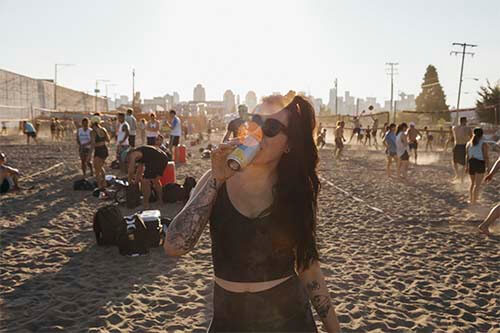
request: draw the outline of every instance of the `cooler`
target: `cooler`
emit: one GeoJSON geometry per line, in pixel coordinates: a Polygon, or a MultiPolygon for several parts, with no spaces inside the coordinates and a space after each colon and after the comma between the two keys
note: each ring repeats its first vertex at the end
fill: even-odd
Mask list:
{"type": "Polygon", "coordinates": [[[183,145],[179,145],[181,146],[176,146],[174,149],[174,161],[180,163],[186,163],[186,147],[183,145]]]}
{"type": "Polygon", "coordinates": [[[169,183],[176,183],[175,164],[175,162],[171,161],[169,161],[166,167],[160,180],[161,185],[163,186],[169,183]]]}

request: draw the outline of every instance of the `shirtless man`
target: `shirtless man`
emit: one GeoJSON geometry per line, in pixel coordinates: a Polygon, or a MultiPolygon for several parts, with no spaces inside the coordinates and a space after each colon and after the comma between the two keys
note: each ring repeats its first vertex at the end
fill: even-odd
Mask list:
{"type": "Polygon", "coordinates": [[[18,184],[19,170],[5,165],[7,159],[5,153],[0,153],[0,194],[6,193],[10,190],[19,190],[20,188],[18,184]]]}
{"type": "MultiPolygon", "coordinates": [[[[489,227],[494,221],[500,217],[500,202],[498,202],[491,210],[486,218],[478,227],[480,231],[488,236],[490,236],[489,227]]],[[[493,178],[493,176],[497,173],[500,168],[500,156],[495,163],[490,171],[484,179],[486,183],[490,182],[493,178]]]]}
{"type": "Polygon", "coordinates": [[[340,158],[344,145],[343,141],[347,141],[344,137],[344,130],[345,122],[343,121],[339,121],[341,122],[337,122],[337,126],[334,133],[335,139],[335,144],[334,155],[338,158],[340,158]]]}
{"type": "Polygon", "coordinates": [[[417,153],[418,145],[417,138],[418,136],[422,136],[420,132],[416,129],[415,124],[414,122],[409,122],[410,127],[407,132],[409,145],[410,154],[411,156],[411,151],[414,150],[415,165],[416,163],[417,165],[417,153]]]}
{"type": "Polygon", "coordinates": [[[373,122],[372,129],[372,135],[374,142],[375,148],[378,149],[377,135],[378,127],[378,122],[379,122],[378,118],[376,118],[372,117],[373,122]]]}
{"type": "Polygon", "coordinates": [[[472,136],[472,132],[471,128],[467,126],[467,117],[460,117],[460,126],[455,126],[452,128],[455,145],[453,149],[453,166],[455,174],[455,180],[460,178],[462,183],[463,183],[465,173],[466,157],[466,145],[472,136]],[[462,165],[462,171],[459,176],[458,168],[458,164],[462,165]]]}
{"type": "Polygon", "coordinates": [[[350,138],[349,143],[351,142],[355,134],[358,134],[358,142],[359,140],[359,135],[361,131],[360,121],[358,117],[354,117],[352,121],[351,121],[353,124],[353,129],[352,134],[350,138]]]}

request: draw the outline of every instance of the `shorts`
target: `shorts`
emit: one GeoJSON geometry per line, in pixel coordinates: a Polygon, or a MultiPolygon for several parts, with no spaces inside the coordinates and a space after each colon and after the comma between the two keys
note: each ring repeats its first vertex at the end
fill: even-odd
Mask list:
{"type": "Polygon", "coordinates": [[[294,276],[279,285],[264,291],[252,293],[237,293],[228,291],[214,283],[213,301],[214,305],[213,316],[208,332],[307,332],[318,332],[312,313],[308,296],[298,277],[294,276]]]}
{"type": "Polygon", "coordinates": [[[341,138],[335,138],[335,142],[336,148],[342,149],[344,146],[344,144],[341,138]]]}
{"type": "Polygon", "coordinates": [[[416,142],[410,142],[409,145],[409,150],[417,150],[418,148],[418,143],[416,142]]]}
{"type": "Polygon", "coordinates": [[[372,133],[373,136],[375,137],[377,134],[377,130],[373,130],[372,133]]]}
{"type": "Polygon", "coordinates": [[[128,140],[131,147],[135,147],[135,140],[136,136],[134,135],[129,135],[128,140]]]}
{"type": "Polygon", "coordinates": [[[6,178],[5,177],[3,181],[0,185],[0,194],[3,194],[8,192],[11,186],[9,180],[6,178]]]}
{"type": "Polygon", "coordinates": [[[86,147],[84,146],[80,146],[79,151],[79,153],[81,157],[85,157],[91,154],[91,148],[87,146],[86,147]]]}
{"type": "Polygon", "coordinates": [[[409,160],[409,156],[408,151],[405,150],[403,154],[400,156],[400,160],[404,161],[408,161],[409,160]]]}
{"type": "Polygon", "coordinates": [[[482,174],[484,174],[486,170],[485,160],[480,160],[473,158],[472,158],[468,160],[468,171],[469,175],[482,174]]]}
{"type": "Polygon", "coordinates": [[[396,157],[397,155],[397,153],[395,152],[389,152],[387,149],[386,151],[386,155],[388,155],[388,157],[396,157]]]}
{"type": "Polygon", "coordinates": [[[160,161],[154,161],[156,162],[152,162],[145,164],[144,174],[144,178],[147,179],[155,179],[156,177],[160,177],[163,175],[164,171],[168,164],[168,161],[164,163],[160,161]]]}
{"type": "Polygon", "coordinates": [[[354,128],[353,130],[353,134],[360,134],[361,129],[359,128],[354,128]]]}
{"type": "Polygon", "coordinates": [[[171,134],[170,138],[170,142],[172,146],[177,146],[179,145],[179,141],[180,137],[178,136],[172,136],[171,134]]]}
{"type": "Polygon", "coordinates": [[[465,144],[461,144],[459,145],[455,145],[453,149],[453,162],[456,163],[463,165],[465,165],[466,161],[465,162],[466,154],[466,146],[465,144]]]}
{"type": "Polygon", "coordinates": [[[94,157],[98,157],[104,160],[109,156],[108,150],[106,146],[97,146],[99,147],[95,147],[94,156],[94,157]]]}
{"type": "Polygon", "coordinates": [[[35,138],[37,137],[36,132],[28,132],[25,134],[29,137],[35,138]]]}
{"type": "Polygon", "coordinates": [[[156,137],[147,137],[147,145],[155,145],[156,143],[156,137]]]}

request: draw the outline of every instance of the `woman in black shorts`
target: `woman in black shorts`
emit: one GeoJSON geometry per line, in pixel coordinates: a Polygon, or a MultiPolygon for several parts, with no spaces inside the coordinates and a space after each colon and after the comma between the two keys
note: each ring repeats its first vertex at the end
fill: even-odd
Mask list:
{"type": "Polygon", "coordinates": [[[101,118],[98,116],[93,116],[91,119],[91,125],[92,129],[91,134],[91,146],[93,147],[94,153],[93,166],[94,164],[95,175],[98,186],[102,191],[106,186],[104,165],[106,159],[109,155],[107,145],[106,147],[106,142],[110,142],[110,138],[108,133],[105,128],[101,126],[101,118]]]}
{"type": "Polygon", "coordinates": [[[211,153],[212,167],[200,180],[186,205],[169,226],[163,247],[168,255],[177,256],[187,253],[193,249],[206,226],[210,224],[210,231],[214,272],[214,313],[208,332],[316,332],[317,328],[311,311],[310,300],[328,332],[340,332],[339,325],[319,263],[319,255],[316,244],[316,214],[320,185],[317,173],[318,154],[313,135],[315,124],[314,109],[306,99],[291,92],[286,96],[274,95],[264,99],[257,107],[251,122],[257,125],[252,131],[260,138],[260,149],[252,162],[241,171],[234,172],[227,165],[227,157],[239,143],[238,139],[221,144],[211,153]]]}
{"type": "Polygon", "coordinates": [[[471,182],[470,189],[470,203],[474,205],[477,201],[480,187],[484,177],[487,167],[489,164],[488,145],[484,142],[483,135],[483,130],[480,128],[475,128],[473,132],[473,136],[466,146],[466,170],[469,174],[471,182]]]}

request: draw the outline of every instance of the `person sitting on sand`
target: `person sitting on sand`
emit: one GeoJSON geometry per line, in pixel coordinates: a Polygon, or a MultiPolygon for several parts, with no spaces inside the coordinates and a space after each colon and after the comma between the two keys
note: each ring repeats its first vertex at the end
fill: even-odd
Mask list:
{"type": "MultiPolygon", "coordinates": [[[[500,217],[500,202],[498,202],[491,210],[486,218],[478,227],[480,231],[489,236],[491,235],[489,231],[489,227],[500,217]]],[[[492,168],[484,179],[485,182],[488,183],[492,181],[493,177],[498,171],[500,168],[500,156],[496,161],[492,168]]]]}
{"type": "Polygon", "coordinates": [[[162,202],[162,187],[160,181],[164,171],[167,166],[170,159],[166,153],[156,147],[147,145],[145,146],[141,146],[131,150],[127,155],[128,169],[128,180],[130,184],[141,182],[141,186],[143,193],[143,209],[149,209],[149,201],[151,193],[151,186],[153,186],[158,197],[159,202],[162,202]]]}
{"type": "Polygon", "coordinates": [[[383,143],[386,148],[387,162],[387,166],[386,168],[387,172],[387,176],[390,177],[392,176],[391,168],[392,162],[393,160],[397,165],[398,161],[397,155],[396,134],[395,135],[396,130],[396,126],[393,122],[388,126],[388,130],[384,136],[384,140],[383,143]]]}
{"type": "Polygon", "coordinates": [[[406,179],[407,177],[408,166],[409,160],[409,146],[406,131],[408,127],[406,123],[402,122],[397,128],[396,133],[396,146],[397,150],[398,160],[397,174],[399,178],[406,179]]]}
{"type": "Polygon", "coordinates": [[[407,132],[407,135],[409,144],[409,148],[410,154],[413,149],[414,151],[414,161],[416,165],[417,163],[417,158],[418,142],[418,138],[423,136],[420,133],[417,128],[416,130],[415,123],[410,121],[409,126],[410,126],[407,132]]]}
{"type": "Polygon", "coordinates": [[[4,194],[11,190],[14,191],[21,189],[18,184],[19,175],[19,170],[12,167],[6,165],[7,159],[6,155],[4,153],[0,153],[0,194],[4,194]]]}
{"type": "Polygon", "coordinates": [[[92,150],[91,143],[91,134],[92,130],[89,127],[89,122],[88,118],[83,118],[81,123],[82,127],[78,128],[76,138],[77,143],[79,147],[79,154],[81,162],[81,167],[84,178],[86,175],[87,165],[90,171],[90,175],[93,176],[93,167],[91,161],[92,150]]]}
{"type": "Polygon", "coordinates": [[[472,130],[467,125],[467,117],[460,117],[460,126],[454,126],[452,129],[455,145],[453,149],[453,168],[455,172],[455,180],[460,178],[461,182],[463,183],[465,173],[466,157],[466,145],[472,136],[472,130]],[[458,164],[463,165],[462,171],[459,176],[458,168],[458,164]]]}
{"type": "Polygon", "coordinates": [[[471,182],[470,187],[470,203],[474,205],[477,201],[479,193],[479,189],[483,180],[484,174],[487,169],[489,164],[488,147],[487,143],[483,140],[483,130],[480,128],[475,128],[473,132],[473,136],[466,146],[466,172],[469,173],[471,182]]]}
{"type": "Polygon", "coordinates": [[[37,133],[35,128],[31,122],[27,121],[23,121],[23,131],[24,133],[27,137],[27,143],[29,146],[30,142],[30,138],[34,138],[32,139],[36,142],[34,143],[38,143],[37,138],[37,133]]]}
{"type": "Polygon", "coordinates": [[[209,223],[215,277],[213,301],[215,310],[208,332],[232,331],[260,332],[317,331],[309,302],[313,305],[327,332],[340,332],[339,324],[319,261],[316,233],[317,199],[320,185],[317,173],[318,154],[314,138],[315,119],[313,106],[304,98],[300,96],[286,98],[279,95],[265,97],[254,113],[262,120],[259,130],[263,133],[261,148],[252,163],[239,172],[232,171],[227,165],[226,158],[235,148],[239,142],[235,140],[220,145],[211,153],[212,169],[205,173],[194,190],[188,202],[169,226],[164,244],[166,255],[179,256],[192,251],[209,223]]]}
{"type": "Polygon", "coordinates": [[[338,158],[340,158],[344,147],[344,143],[346,140],[344,137],[344,130],[345,122],[343,121],[338,121],[337,124],[334,135],[335,139],[335,146],[334,155],[338,158]]]}
{"type": "Polygon", "coordinates": [[[91,124],[92,128],[91,135],[91,145],[94,151],[94,157],[93,162],[96,180],[99,189],[104,190],[106,186],[105,173],[104,167],[105,161],[109,155],[108,149],[105,142],[110,142],[110,138],[108,133],[105,128],[101,126],[101,120],[100,116],[93,116],[91,119],[91,124]]]}

